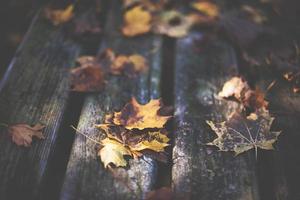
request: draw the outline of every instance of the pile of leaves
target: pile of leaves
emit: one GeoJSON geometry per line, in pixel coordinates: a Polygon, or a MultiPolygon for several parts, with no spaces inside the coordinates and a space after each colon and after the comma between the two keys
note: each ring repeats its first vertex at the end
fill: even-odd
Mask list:
{"type": "Polygon", "coordinates": [[[145,105],[139,104],[135,98],[132,98],[130,102],[126,104],[121,111],[106,115],[104,123],[97,125],[98,128],[104,131],[107,137],[100,142],[103,146],[100,150],[98,154],[106,167],[112,164],[117,167],[123,167],[127,165],[127,162],[123,156],[131,156],[135,158],[141,157],[143,155],[147,155],[161,161],[166,161],[165,149],[168,145],[169,139],[167,135],[168,133],[165,127],[166,122],[172,117],[169,115],[160,115],[163,111],[164,107],[159,99],[155,100],[153,99],[145,105]]]}
{"type": "Polygon", "coordinates": [[[218,95],[222,98],[234,100],[240,103],[244,109],[235,111],[230,115],[226,121],[220,123],[216,123],[212,121],[207,121],[207,123],[216,134],[218,137],[207,144],[210,145],[217,146],[222,151],[232,151],[237,155],[254,148],[257,156],[257,149],[259,148],[269,150],[273,150],[273,144],[277,139],[280,134],[280,132],[271,131],[271,127],[275,118],[270,115],[268,108],[268,102],[265,100],[264,93],[257,88],[254,90],[251,89],[246,81],[240,77],[234,77],[225,83],[222,90],[218,95]]]}
{"type": "Polygon", "coordinates": [[[117,75],[124,75],[130,78],[135,78],[138,74],[144,73],[148,71],[148,64],[146,59],[142,56],[138,54],[128,55],[116,55],[112,49],[107,49],[103,51],[103,52],[96,56],[82,56],[77,59],[78,67],[74,68],[70,71],[71,75],[71,90],[78,92],[94,92],[102,90],[105,84],[105,78],[108,74],[117,75]]]}

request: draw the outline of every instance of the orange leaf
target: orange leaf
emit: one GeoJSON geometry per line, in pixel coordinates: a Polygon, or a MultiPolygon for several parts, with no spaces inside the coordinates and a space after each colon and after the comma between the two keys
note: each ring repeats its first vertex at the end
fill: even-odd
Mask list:
{"type": "Polygon", "coordinates": [[[168,120],[169,120],[171,116],[161,116],[159,115],[159,111],[162,105],[161,104],[160,100],[152,100],[148,103],[144,105],[139,104],[136,100],[135,98],[132,98],[131,102],[125,105],[123,109],[119,112],[115,112],[114,115],[114,120],[113,120],[116,125],[122,125],[126,128],[130,130],[135,128],[141,130],[147,128],[163,128],[163,127],[168,120]]]}

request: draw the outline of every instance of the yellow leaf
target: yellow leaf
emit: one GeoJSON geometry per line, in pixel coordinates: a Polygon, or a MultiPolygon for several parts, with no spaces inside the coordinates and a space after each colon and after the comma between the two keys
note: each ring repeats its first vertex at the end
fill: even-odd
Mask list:
{"type": "Polygon", "coordinates": [[[210,2],[200,1],[202,2],[196,2],[192,4],[192,7],[201,12],[210,17],[218,17],[219,13],[219,11],[218,7],[214,4],[210,2]]]}
{"type": "Polygon", "coordinates": [[[139,104],[136,100],[135,98],[132,98],[131,102],[125,105],[123,109],[119,112],[115,112],[113,122],[117,125],[122,125],[126,127],[124,128],[131,130],[135,128],[141,130],[147,128],[162,128],[171,116],[160,116],[158,113],[161,107],[161,103],[159,99],[155,100],[153,99],[148,103],[144,105],[139,104]]]}
{"type": "Polygon", "coordinates": [[[57,25],[62,24],[67,22],[71,19],[72,19],[74,15],[73,10],[74,12],[74,5],[70,4],[67,8],[63,9],[57,9],[57,10],[50,8],[46,8],[45,13],[46,17],[55,25],[57,25]]]}
{"type": "Polygon", "coordinates": [[[132,148],[130,145],[130,149],[133,151],[141,151],[147,149],[154,150],[152,151],[160,152],[164,151],[164,148],[170,144],[164,143],[162,143],[156,140],[151,140],[153,141],[142,141],[134,146],[132,148]]]}
{"type": "Polygon", "coordinates": [[[124,159],[124,155],[128,155],[130,156],[132,155],[129,149],[118,142],[114,140],[108,139],[110,138],[106,138],[101,141],[102,145],[103,143],[103,149],[102,147],[98,153],[99,157],[100,155],[101,160],[103,163],[105,168],[111,163],[118,167],[122,166],[123,167],[127,165],[127,161],[124,159]]]}
{"type": "Polygon", "coordinates": [[[150,31],[151,27],[151,23],[152,17],[150,13],[142,8],[141,6],[137,6],[132,9],[126,12],[124,16],[125,25],[122,29],[123,34],[130,37],[146,33],[150,31]]]}

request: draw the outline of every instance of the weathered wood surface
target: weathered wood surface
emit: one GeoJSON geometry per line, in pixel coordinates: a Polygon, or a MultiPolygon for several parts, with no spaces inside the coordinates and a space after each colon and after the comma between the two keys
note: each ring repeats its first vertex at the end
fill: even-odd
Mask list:
{"type": "Polygon", "coordinates": [[[34,124],[40,122],[46,125],[44,132],[46,139],[41,141],[34,140],[30,148],[19,147],[12,143],[6,129],[1,126],[0,141],[0,199],[36,199],[40,190],[48,163],[54,149],[69,95],[69,82],[68,69],[74,65],[75,59],[81,50],[80,46],[65,36],[64,30],[64,26],[55,27],[43,17],[43,13],[39,12],[35,18],[23,42],[19,48],[0,84],[0,122],[9,124],[22,123],[34,124]]]}
{"type": "MultiPolygon", "coordinates": [[[[85,100],[78,127],[79,131],[93,138],[99,139],[101,132],[93,127],[97,124],[103,122],[105,114],[120,110],[134,95],[142,103],[147,103],[152,98],[158,98],[160,95],[159,89],[160,77],[160,57],[161,39],[155,36],[149,35],[138,37],[131,39],[122,36],[120,29],[122,22],[122,11],[120,2],[114,0],[110,5],[109,13],[106,24],[103,41],[100,51],[111,47],[116,53],[129,54],[137,53],[147,57],[149,64],[149,71],[135,78],[128,78],[124,76],[109,76],[105,89],[101,93],[88,95],[85,100]]],[[[156,162],[150,158],[144,157],[138,160],[131,159],[128,168],[124,168],[115,169],[114,172],[119,178],[114,177],[110,171],[104,167],[97,155],[99,148],[95,143],[78,134],[74,142],[61,194],[61,199],[67,200],[80,199],[140,199],[154,186],[157,171],[156,162]]]]}
{"type": "Polygon", "coordinates": [[[176,196],[180,199],[226,199],[230,200],[241,199],[246,200],[259,199],[256,175],[255,174],[255,163],[254,154],[246,153],[237,157],[230,153],[218,152],[217,148],[212,148],[205,145],[208,142],[212,141],[216,136],[210,129],[205,121],[210,120],[221,122],[233,111],[239,107],[236,103],[221,100],[217,95],[225,81],[238,73],[235,52],[231,46],[224,42],[217,39],[207,42],[201,42],[203,35],[198,33],[194,33],[185,38],[178,40],[176,47],[175,82],[175,123],[173,155],[172,182],[176,196]]]}

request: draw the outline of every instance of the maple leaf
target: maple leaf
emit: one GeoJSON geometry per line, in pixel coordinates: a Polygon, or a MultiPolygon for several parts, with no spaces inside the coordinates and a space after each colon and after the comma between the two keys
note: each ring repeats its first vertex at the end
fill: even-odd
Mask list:
{"type": "Polygon", "coordinates": [[[82,56],[77,59],[77,61],[80,65],[80,67],[75,68],[70,71],[71,75],[71,89],[72,91],[81,92],[93,92],[102,90],[105,82],[104,79],[104,73],[103,73],[100,65],[96,58],[91,56],[82,56]]]}
{"type": "Polygon", "coordinates": [[[47,7],[45,10],[45,14],[46,18],[48,18],[53,24],[54,25],[59,25],[65,23],[69,21],[73,18],[74,14],[73,13],[74,9],[74,5],[71,4],[64,9],[54,9],[50,7],[47,7]]]}
{"type": "Polygon", "coordinates": [[[32,141],[32,137],[37,137],[38,139],[42,139],[46,138],[42,135],[42,131],[45,127],[44,125],[40,124],[39,123],[33,126],[29,126],[28,124],[23,124],[19,123],[21,124],[15,124],[8,127],[8,132],[11,136],[12,137],[12,141],[19,146],[23,146],[28,147],[31,145],[32,141]]]}
{"type": "Polygon", "coordinates": [[[261,109],[255,113],[251,115],[247,118],[240,113],[234,112],[233,114],[228,120],[221,123],[215,123],[211,121],[207,121],[207,123],[216,134],[218,137],[214,140],[207,144],[216,146],[222,151],[231,151],[235,152],[235,155],[238,155],[253,148],[254,148],[257,156],[257,149],[259,148],[269,150],[273,150],[273,144],[277,139],[281,132],[274,132],[270,131],[271,126],[273,122],[274,118],[270,116],[269,112],[265,109],[261,109]]]}
{"type": "Polygon", "coordinates": [[[160,34],[164,34],[168,36],[178,38],[183,37],[187,35],[191,27],[200,20],[199,16],[194,14],[188,15],[186,16],[179,12],[174,10],[170,10],[172,11],[167,11],[163,12],[154,20],[153,25],[153,31],[156,33],[160,34]]]}
{"type": "Polygon", "coordinates": [[[125,146],[121,144],[121,143],[114,140],[108,139],[110,138],[106,138],[101,141],[101,142],[103,146],[98,153],[98,154],[100,157],[102,162],[104,163],[104,166],[106,169],[108,165],[112,163],[113,164],[117,167],[123,166],[121,167],[123,167],[127,165],[127,161],[124,159],[124,155],[128,155],[131,156],[132,154],[130,150],[125,146]]]}
{"type": "Polygon", "coordinates": [[[111,66],[111,73],[119,75],[117,74],[125,73],[127,76],[132,77],[133,77],[138,73],[146,72],[148,69],[148,65],[146,60],[143,56],[136,54],[128,56],[122,55],[116,57],[111,66]]]}
{"type": "Polygon", "coordinates": [[[150,31],[151,27],[151,23],[152,17],[149,11],[144,10],[141,6],[137,6],[127,11],[124,16],[124,21],[125,23],[122,29],[123,34],[126,36],[130,37],[146,33],[150,31]]]}
{"type": "Polygon", "coordinates": [[[113,122],[117,125],[123,125],[125,128],[130,130],[136,128],[136,129],[155,128],[163,128],[163,127],[167,121],[172,117],[170,116],[160,116],[159,113],[159,109],[160,111],[162,105],[160,100],[153,100],[153,99],[148,103],[144,105],[139,104],[135,98],[133,96],[130,103],[126,104],[123,109],[119,112],[115,112],[113,122]]]}
{"type": "Polygon", "coordinates": [[[173,193],[171,188],[167,187],[164,187],[160,188],[156,190],[151,191],[146,194],[146,198],[144,199],[149,200],[170,200],[175,199],[175,194],[173,193]]]}
{"type": "Polygon", "coordinates": [[[219,13],[219,9],[217,5],[213,3],[205,1],[201,1],[193,3],[192,2],[192,7],[204,14],[210,17],[214,18],[218,17],[219,13]]]}

